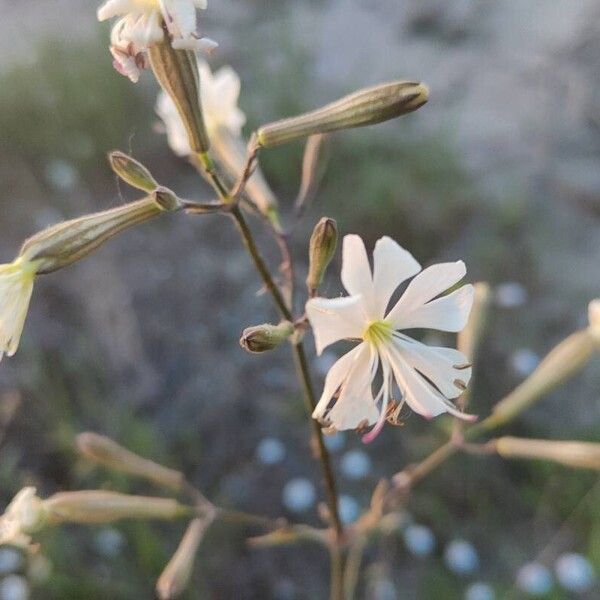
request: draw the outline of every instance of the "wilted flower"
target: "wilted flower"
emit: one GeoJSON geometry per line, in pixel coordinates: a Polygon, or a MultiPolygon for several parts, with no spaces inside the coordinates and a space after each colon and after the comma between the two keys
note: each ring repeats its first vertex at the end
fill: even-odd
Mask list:
{"type": "Polygon", "coordinates": [[[45,512],[42,501],[36,494],[36,488],[32,487],[27,487],[19,491],[0,518],[0,545],[5,544],[10,544],[18,546],[27,547],[30,542],[30,534],[35,532],[43,526],[45,522],[45,512]]]}
{"type": "Polygon", "coordinates": [[[36,273],[36,266],[40,261],[30,261],[24,256],[19,256],[13,263],[0,265],[0,361],[5,353],[9,356],[13,356],[18,347],[33,290],[33,285],[36,273]]]}
{"type": "Polygon", "coordinates": [[[459,396],[468,384],[472,370],[463,354],[451,348],[429,347],[399,332],[404,329],[427,328],[456,332],[465,326],[473,301],[473,285],[465,285],[445,296],[437,297],[464,277],[466,270],[463,261],[434,265],[422,271],[419,264],[412,255],[387,236],[382,238],[375,245],[373,274],[362,239],[354,234],[344,237],[341,280],[350,296],[332,299],[316,298],[309,300],[306,307],[308,319],[313,327],[318,354],[331,344],[342,339],[361,340],[360,344],[337,361],[327,375],[324,390],[312,417],[341,430],[376,425],[363,439],[367,442],[375,438],[387,419],[396,424],[404,402],[417,413],[429,418],[447,412],[464,419],[473,418],[457,410],[450,400],[459,396]],[[418,273],[397,303],[387,312],[392,295],[400,284],[418,273]],[[382,384],[374,396],[372,388],[380,365],[383,377],[382,384]],[[399,401],[393,400],[394,380],[402,395],[399,401]]]}
{"type": "MultiPolygon", "coordinates": [[[[246,121],[246,117],[242,110],[237,105],[240,92],[241,83],[238,75],[231,67],[227,66],[221,68],[213,74],[208,64],[204,61],[198,60],[198,68],[201,85],[200,90],[204,121],[209,135],[214,136],[221,127],[236,137],[241,136],[241,130],[246,121]]],[[[162,91],[157,99],[156,110],[165,125],[169,144],[172,150],[179,156],[189,156],[191,152],[187,133],[176,107],[169,95],[162,91]]]]}
{"type": "Polygon", "coordinates": [[[206,9],[206,0],[107,0],[97,11],[98,20],[102,21],[116,17],[121,17],[115,24],[111,33],[111,52],[114,58],[114,65],[117,71],[136,82],[142,69],[146,67],[147,62],[145,53],[149,46],[164,39],[164,26],[172,41],[172,45],[174,49],[211,50],[216,46],[215,42],[206,38],[199,38],[196,33],[196,9],[206,9]]]}

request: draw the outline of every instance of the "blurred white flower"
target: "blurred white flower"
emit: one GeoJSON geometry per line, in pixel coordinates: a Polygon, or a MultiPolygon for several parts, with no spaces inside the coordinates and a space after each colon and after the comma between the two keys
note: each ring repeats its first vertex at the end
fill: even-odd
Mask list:
{"type": "Polygon", "coordinates": [[[414,555],[420,557],[424,557],[430,555],[433,551],[435,549],[436,543],[435,537],[431,529],[425,526],[416,524],[412,524],[407,526],[403,533],[405,543],[409,551],[414,555]]]}
{"type": "Polygon", "coordinates": [[[478,568],[479,564],[479,558],[476,550],[470,542],[463,540],[454,540],[445,548],[444,555],[444,559],[449,569],[454,572],[460,575],[468,575],[478,568]]]}
{"type": "Polygon", "coordinates": [[[116,17],[120,17],[112,29],[110,50],[113,55],[116,70],[136,82],[142,69],[146,66],[145,52],[150,45],[163,40],[163,23],[166,27],[174,49],[205,50],[210,51],[216,46],[215,42],[206,38],[199,38],[196,33],[196,9],[206,9],[206,0],[107,0],[97,11],[98,20],[102,21],[116,17]]]}
{"type": "Polygon", "coordinates": [[[474,289],[472,285],[465,285],[445,296],[437,297],[464,277],[466,270],[463,261],[435,265],[423,270],[411,254],[388,237],[381,238],[375,246],[373,273],[362,240],[358,235],[346,235],[343,244],[342,284],[351,296],[332,299],[316,298],[309,300],[306,305],[307,315],[313,329],[318,355],[330,344],[343,339],[360,340],[360,344],[339,359],[328,373],[321,398],[313,414],[314,418],[338,430],[361,429],[368,425],[376,425],[363,439],[366,443],[375,438],[387,420],[396,424],[404,402],[417,413],[429,419],[446,412],[467,420],[474,418],[457,410],[450,400],[459,396],[469,382],[471,369],[465,356],[456,350],[442,347],[429,347],[399,332],[404,329],[427,328],[456,332],[465,326],[472,306],[474,289]],[[388,305],[395,291],[402,282],[416,275],[398,301],[388,312],[388,305]],[[372,387],[380,365],[383,377],[381,387],[374,396],[372,387]],[[403,396],[398,402],[393,399],[394,381],[403,396]]]}
{"type": "MultiPolygon", "coordinates": [[[[224,128],[235,137],[240,137],[242,128],[246,121],[246,116],[237,105],[240,92],[241,83],[238,75],[230,66],[224,66],[213,74],[208,64],[204,61],[199,60],[200,92],[205,124],[210,137],[216,136],[220,128],[224,128]]],[[[176,155],[185,157],[191,154],[187,132],[174,103],[168,94],[162,90],[157,99],[156,112],[165,124],[169,145],[176,155]]]]}
{"type": "Polygon", "coordinates": [[[0,361],[5,353],[9,356],[13,356],[18,347],[33,290],[33,285],[36,273],[36,262],[29,261],[25,256],[21,256],[12,263],[0,265],[0,361]]]}
{"type": "Polygon", "coordinates": [[[45,513],[41,499],[37,497],[35,487],[26,487],[19,491],[0,518],[0,545],[7,544],[22,547],[27,547],[30,543],[30,534],[41,528],[45,522],[45,513]]]}
{"type": "Polygon", "coordinates": [[[0,600],[28,600],[30,597],[30,589],[26,578],[19,575],[11,575],[4,578],[0,583],[0,600]]]}
{"type": "Polygon", "coordinates": [[[489,584],[482,582],[475,582],[468,587],[466,591],[464,596],[465,600],[495,600],[495,593],[493,588],[489,584]]]}
{"type": "Polygon", "coordinates": [[[557,577],[562,587],[569,591],[577,593],[582,593],[590,590],[594,585],[596,581],[594,570],[590,562],[582,555],[575,553],[567,553],[560,556],[557,560],[554,566],[557,577]]]}
{"type": "Polygon", "coordinates": [[[553,584],[552,576],[549,570],[542,564],[536,562],[532,562],[525,565],[518,571],[516,583],[518,588],[526,594],[534,597],[543,596],[551,591],[553,584]]]}
{"type": "Polygon", "coordinates": [[[303,478],[296,478],[289,481],[283,488],[282,497],[283,503],[287,509],[293,512],[298,513],[304,512],[313,506],[316,500],[316,492],[314,484],[310,480],[303,478]]]}

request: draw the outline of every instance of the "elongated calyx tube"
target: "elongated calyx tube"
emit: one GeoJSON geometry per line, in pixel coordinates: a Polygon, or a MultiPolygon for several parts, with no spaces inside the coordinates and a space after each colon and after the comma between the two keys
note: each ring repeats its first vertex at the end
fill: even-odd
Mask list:
{"type": "Polygon", "coordinates": [[[177,471],[163,466],[140,456],[128,450],[109,438],[92,432],[84,432],[76,437],[76,445],[80,453],[89,460],[114,470],[145,479],[162,486],[179,491],[184,481],[184,475],[177,471]]]}
{"type": "Polygon", "coordinates": [[[151,195],[140,200],[118,207],[60,223],[36,234],[23,243],[19,256],[36,265],[35,270],[36,274],[50,273],[80,260],[115,235],[133,226],[147,221],[165,212],[175,211],[181,208],[180,202],[174,194],[168,190],[160,188],[151,195]]]}
{"type": "Polygon", "coordinates": [[[588,442],[543,440],[535,439],[526,439],[511,437],[502,437],[492,442],[499,455],[505,458],[523,458],[547,460],[577,468],[600,470],[600,444],[588,442]]]}
{"type": "Polygon", "coordinates": [[[545,394],[551,391],[576,374],[585,366],[595,352],[600,351],[600,336],[591,323],[589,328],[574,333],[557,345],[544,359],[533,373],[520,385],[494,407],[490,416],[481,423],[482,429],[491,429],[505,424],[513,419],[533,404],[545,394]]]}
{"type": "Polygon", "coordinates": [[[188,137],[190,150],[204,157],[209,150],[210,144],[203,117],[200,96],[200,85],[196,54],[190,50],[179,50],[172,47],[169,37],[165,35],[164,40],[153,44],[149,48],[148,53],[152,69],[157,80],[163,89],[172,99],[185,127],[188,137]]]}
{"type": "Polygon", "coordinates": [[[257,132],[258,143],[264,147],[276,146],[316,134],[371,125],[392,119],[417,110],[428,101],[429,90],[425,84],[411,81],[395,81],[359,90],[323,107],[307,113],[268,124],[259,128],[257,132]]]}
{"type": "Polygon", "coordinates": [[[283,321],[277,325],[269,324],[264,324],[247,328],[243,332],[240,341],[241,347],[252,353],[260,353],[274,349],[279,346],[294,333],[294,327],[292,323],[288,321],[283,321]]]}
{"type": "Polygon", "coordinates": [[[330,263],[335,253],[338,240],[338,234],[337,225],[335,220],[324,216],[317,224],[314,229],[311,236],[309,246],[309,270],[306,282],[309,291],[312,295],[322,283],[326,270],[330,263]]]}
{"type": "Polygon", "coordinates": [[[114,151],[109,154],[109,161],[113,170],[120,178],[131,186],[146,192],[150,193],[157,189],[159,185],[154,179],[149,170],[137,160],[120,151],[114,151]]]}
{"type": "Polygon", "coordinates": [[[190,523],[176,551],[159,578],[156,585],[156,592],[160,600],[173,600],[177,598],[185,591],[189,584],[193,570],[194,561],[199,547],[206,531],[212,520],[196,518],[190,523]]]}
{"type": "Polygon", "coordinates": [[[193,508],[181,504],[174,499],[128,495],[115,492],[100,490],[87,490],[83,491],[57,493],[42,502],[48,524],[72,523],[91,524],[108,523],[123,519],[162,519],[169,520],[192,516],[195,512],[193,508]]]}

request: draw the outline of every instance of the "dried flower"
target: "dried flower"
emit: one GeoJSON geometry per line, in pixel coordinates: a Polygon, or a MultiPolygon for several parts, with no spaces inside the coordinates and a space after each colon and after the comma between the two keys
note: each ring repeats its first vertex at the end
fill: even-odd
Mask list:
{"type": "Polygon", "coordinates": [[[36,488],[32,487],[26,487],[19,491],[0,518],[0,545],[9,544],[23,547],[27,547],[31,540],[30,535],[43,527],[46,522],[46,516],[42,501],[36,494],[36,488]]]}
{"type": "Polygon", "coordinates": [[[313,417],[340,430],[376,425],[363,439],[368,443],[378,434],[386,420],[396,423],[404,402],[417,413],[429,418],[447,412],[464,419],[473,418],[457,410],[450,400],[459,396],[464,390],[471,376],[471,368],[463,354],[454,349],[429,347],[397,331],[402,329],[427,328],[456,332],[465,326],[472,305],[474,292],[472,285],[466,285],[445,296],[437,297],[464,277],[466,270],[463,261],[434,265],[423,271],[412,255],[387,236],[382,238],[375,245],[373,274],[362,239],[354,234],[344,237],[343,252],[342,283],[351,296],[332,299],[316,298],[309,300],[306,306],[308,318],[313,328],[318,353],[331,344],[342,339],[359,339],[361,343],[337,361],[327,375],[323,392],[313,417]],[[396,304],[387,312],[387,306],[400,283],[417,274],[396,304]],[[372,387],[380,365],[384,380],[374,396],[372,387]],[[402,395],[400,402],[393,399],[394,380],[402,395]]]}
{"type": "Polygon", "coordinates": [[[110,49],[113,56],[115,69],[135,82],[139,79],[140,71],[147,66],[146,51],[154,44],[164,39],[165,31],[170,38],[174,49],[202,50],[209,51],[215,48],[216,43],[206,38],[199,38],[196,33],[196,9],[206,9],[206,0],[107,0],[97,11],[98,20],[103,21],[116,17],[120,17],[112,28],[110,49]]]}

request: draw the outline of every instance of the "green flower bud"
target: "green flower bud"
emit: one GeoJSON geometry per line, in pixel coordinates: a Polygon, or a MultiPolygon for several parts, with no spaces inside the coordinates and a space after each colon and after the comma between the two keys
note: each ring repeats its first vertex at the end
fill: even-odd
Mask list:
{"type": "Polygon", "coordinates": [[[122,152],[118,151],[109,152],[109,161],[112,168],[116,175],[133,187],[149,193],[154,191],[158,187],[158,183],[156,182],[147,168],[139,162],[122,152]]]}
{"type": "Polygon", "coordinates": [[[292,323],[288,321],[283,321],[279,325],[264,324],[247,328],[243,331],[240,341],[241,347],[252,353],[259,353],[271,350],[279,346],[294,333],[294,327],[292,323]]]}
{"type": "Polygon", "coordinates": [[[427,86],[421,83],[408,81],[396,81],[360,90],[323,107],[301,115],[285,119],[262,126],[257,133],[258,143],[264,147],[270,147],[307,137],[311,135],[375,124],[398,117],[416,110],[427,102],[429,92],[427,86]]]}
{"type": "Polygon", "coordinates": [[[309,246],[309,270],[306,282],[308,289],[312,296],[321,284],[327,268],[333,258],[337,246],[338,234],[336,222],[332,218],[323,217],[316,225],[311,236],[309,246]]]}
{"type": "Polygon", "coordinates": [[[210,145],[203,118],[200,97],[200,84],[198,72],[197,58],[194,52],[189,50],[178,50],[173,48],[169,36],[165,35],[164,40],[150,45],[148,52],[151,66],[157,80],[163,89],[172,99],[186,129],[190,148],[193,152],[204,155],[208,152],[210,145]]]}

